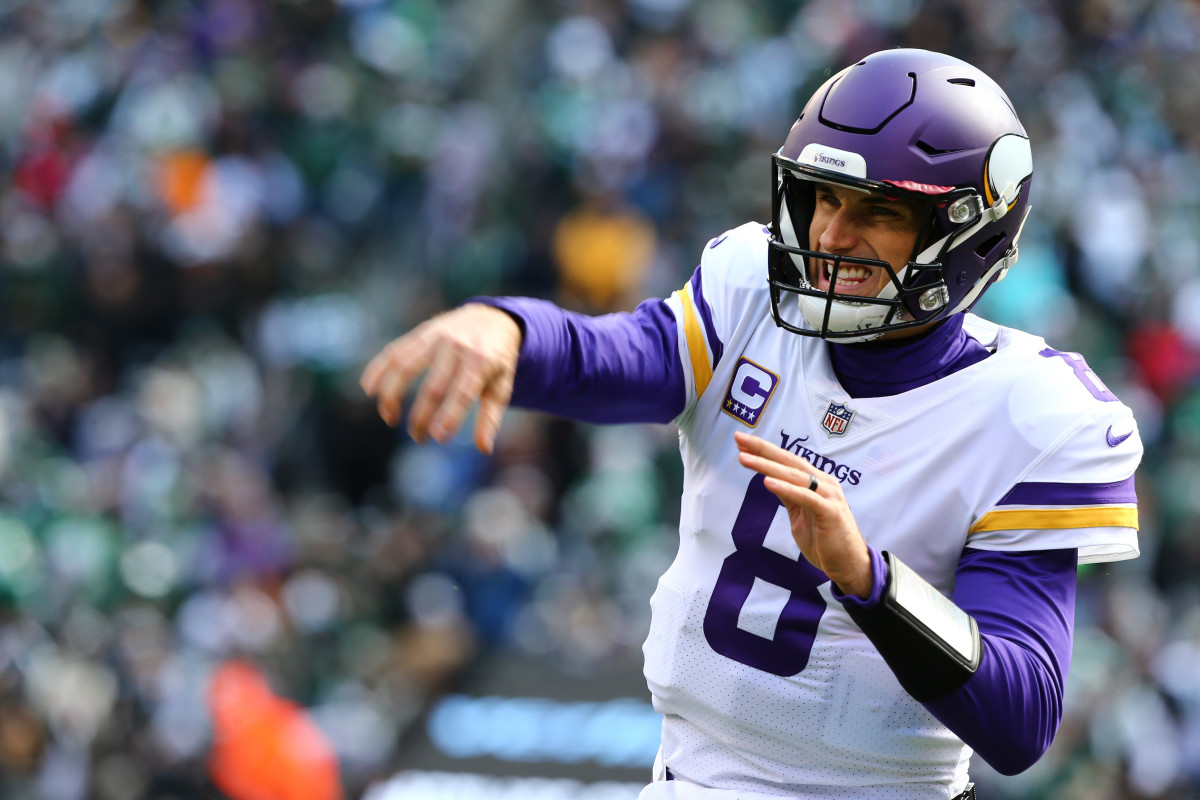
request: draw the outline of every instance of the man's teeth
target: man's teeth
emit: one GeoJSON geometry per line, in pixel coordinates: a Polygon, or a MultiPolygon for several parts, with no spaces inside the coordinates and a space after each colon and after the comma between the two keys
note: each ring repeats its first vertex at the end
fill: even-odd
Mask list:
{"type": "MultiPolygon", "coordinates": [[[[838,281],[862,281],[867,279],[870,275],[871,271],[868,267],[849,265],[843,265],[838,272],[838,281]]],[[[828,279],[832,279],[833,270],[832,265],[827,263],[825,266],[825,275],[828,279]]]]}

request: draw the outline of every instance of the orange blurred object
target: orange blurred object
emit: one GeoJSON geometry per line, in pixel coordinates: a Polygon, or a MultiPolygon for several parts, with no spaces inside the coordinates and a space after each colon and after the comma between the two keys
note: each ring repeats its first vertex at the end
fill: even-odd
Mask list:
{"type": "Polygon", "coordinates": [[[554,233],[553,250],[559,267],[560,287],[569,297],[579,299],[592,311],[622,310],[631,307],[630,298],[638,293],[656,247],[656,233],[652,224],[634,209],[593,202],[571,211],[560,220],[554,233]]]}
{"type": "Polygon", "coordinates": [[[231,661],[216,669],[209,689],[208,702],[213,719],[214,741],[209,764],[212,777],[217,787],[232,800],[342,800],[343,794],[335,751],[323,734],[298,705],[275,695],[259,670],[245,661],[231,661]]]}
{"type": "Polygon", "coordinates": [[[177,215],[199,206],[204,200],[205,181],[210,165],[207,155],[198,151],[179,151],[166,155],[160,162],[158,183],[160,196],[172,215],[177,215]]]}

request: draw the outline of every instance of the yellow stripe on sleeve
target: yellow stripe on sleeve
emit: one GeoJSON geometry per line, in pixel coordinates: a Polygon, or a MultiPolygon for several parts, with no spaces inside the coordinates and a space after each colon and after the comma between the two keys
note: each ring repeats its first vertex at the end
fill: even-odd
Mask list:
{"type": "Polygon", "coordinates": [[[704,335],[689,292],[686,287],[674,293],[680,297],[684,312],[684,331],[694,379],[697,397],[702,395],[712,377],[712,368],[709,362],[705,342],[704,335]]]}
{"type": "Polygon", "coordinates": [[[1136,506],[1105,506],[1100,507],[1040,509],[1012,509],[994,510],[982,516],[970,529],[970,533],[1011,530],[1034,529],[1038,530],[1101,527],[1122,527],[1138,529],[1138,515],[1136,506]]]}

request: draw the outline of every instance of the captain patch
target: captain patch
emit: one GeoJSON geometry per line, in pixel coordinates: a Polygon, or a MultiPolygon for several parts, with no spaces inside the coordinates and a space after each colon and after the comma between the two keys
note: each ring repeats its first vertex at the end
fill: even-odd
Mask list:
{"type": "Polygon", "coordinates": [[[778,376],[741,356],[738,361],[731,381],[722,404],[722,411],[751,428],[756,427],[779,381],[778,376]]]}

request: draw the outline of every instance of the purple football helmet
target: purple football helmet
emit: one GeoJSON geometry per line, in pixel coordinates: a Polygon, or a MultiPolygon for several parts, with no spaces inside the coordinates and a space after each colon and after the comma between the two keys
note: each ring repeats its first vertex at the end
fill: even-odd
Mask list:
{"type": "Polygon", "coordinates": [[[877,52],[833,76],[811,97],[773,161],[773,211],[769,253],[769,277],[773,315],[778,325],[792,332],[846,342],[867,341],[887,332],[915,327],[970,309],[989,285],[1001,279],[1017,258],[1017,243],[1028,209],[1032,161],[1028,137],[1004,91],[982,71],[960,60],[938,53],[911,48],[877,52]],[[920,232],[907,264],[898,270],[881,260],[819,253],[808,239],[817,184],[828,184],[917,202],[922,210],[920,232]],[[847,264],[886,269],[890,281],[874,299],[834,292],[838,271],[847,264]],[[823,259],[831,273],[828,290],[820,290],[808,266],[812,258],[823,259]]]}

